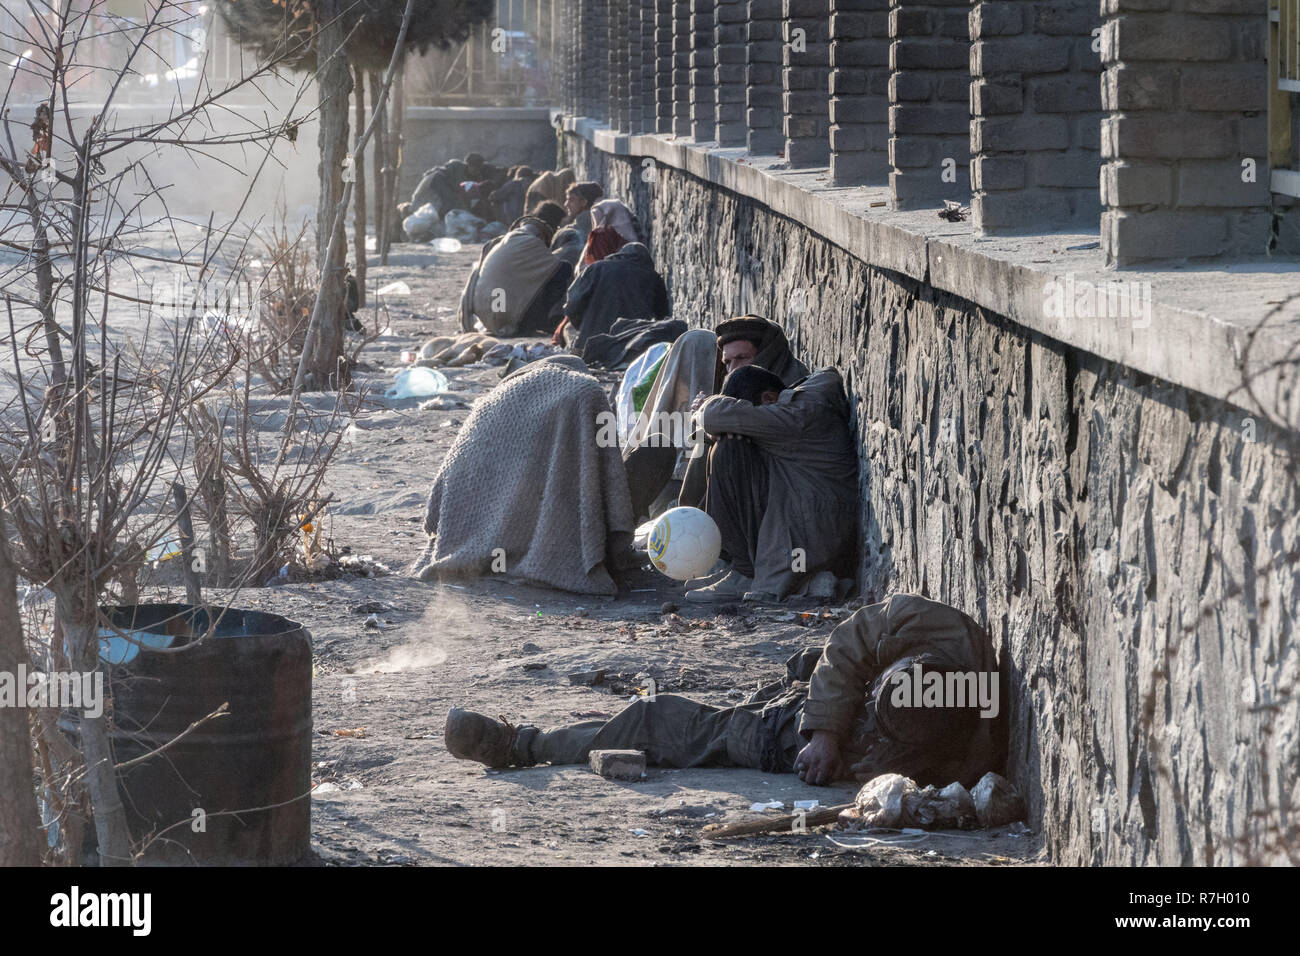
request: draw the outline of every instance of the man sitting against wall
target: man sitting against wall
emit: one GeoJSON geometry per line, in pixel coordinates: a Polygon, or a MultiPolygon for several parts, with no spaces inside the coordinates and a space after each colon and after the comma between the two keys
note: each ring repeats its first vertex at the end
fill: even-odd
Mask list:
{"type": "Polygon", "coordinates": [[[690,417],[708,396],[717,394],[725,374],[747,365],[756,363],[779,376],[785,385],[792,385],[809,372],[793,355],[784,332],[777,324],[757,315],[746,315],[722,321],[715,330],[691,329],[677,339],[659,367],[623,454],[637,516],[648,516],[656,499],[675,495],[680,482],[680,504],[701,507],[704,495],[706,459],[690,457],[697,446],[690,417]]]}
{"type": "Polygon", "coordinates": [[[687,592],[687,600],[698,602],[727,600],[778,601],[797,591],[807,578],[823,570],[838,570],[845,566],[855,539],[858,504],[857,451],[849,425],[849,409],[840,375],[835,369],[821,369],[787,389],[779,377],[755,364],[728,373],[720,394],[707,399],[699,409],[699,421],[709,447],[704,509],[720,528],[723,552],[732,565],[719,579],[687,592]]]}

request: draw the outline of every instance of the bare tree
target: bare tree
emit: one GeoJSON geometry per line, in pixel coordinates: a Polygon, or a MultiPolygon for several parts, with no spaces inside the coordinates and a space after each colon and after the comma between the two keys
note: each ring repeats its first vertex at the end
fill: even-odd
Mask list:
{"type": "MultiPolygon", "coordinates": [[[[0,707],[0,866],[35,866],[41,862],[41,841],[34,789],[30,734],[25,710],[18,707],[0,707]]],[[[4,517],[0,510],[0,673],[16,679],[20,665],[27,662],[17,598],[16,573],[10,556],[4,517]]]]}
{"type": "MultiPolygon", "coordinates": [[[[486,20],[495,11],[495,0],[323,0],[220,0],[219,11],[243,42],[262,56],[274,55],[295,38],[305,43],[304,53],[293,63],[296,68],[314,73],[319,93],[319,134],[320,155],[317,248],[321,275],[318,305],[320,320],[310,328],[302,386],[309,392],[346,385],[349,371],[344,361],[347,319],[345,283],[346,242],[342,240],[343,220],[335,214],[356,170],[348,146],[349,122],[348,99],[354,88],[351,65],[374,71],[395,56],[399,65],[405,47],[420,51],[464,41],[473,26],[486,20]]],[[[387,157],[377,170],[376,221],[379,227],[378,242],[382,255],[391,226],[391,197],[395,188],[394,143],[379,143],[387,157]]],[[[378,94],[371,116],[383,108],[387,87],[378,94]]]]}
{"type": "MultiPolygon", "coordinates": [[[[179,232],[195,227],[168,214],[165,188],[150,174],[150,159],[170,150],[220,163],[219,153],[238,149],[255,171],[265,165],[277,143],[292,139],[302,118],[233,121],[223,102],[234,91],[252,92],[282,60],[272,59],[221,88],[213,88],[198,70],[189,89],[181,90],[182,69],[172,68],[173,98],[157,115],[121,126],[113,104],[160,60],[158,50],[190,28],[192,11],[170,0],[156,4],[142,23],[111,17],[103,0],[79,6],[32,0],[20,41],[30,45],[15,71],[42,91],[39,102],[22,102],[12,81],[5,95],[0,171],[5,181],[0,243],[13,256],[1,269],[10,394],[0,411],[9,426],[0,437],[0,500],[11,515],[14,565],[23,578],[52,595],[54,620],[43,649],[48,668],[89,674],[99,667],[102,596],[146,553],[177,533],[172,490],[192,449],[184,412],[213,392],[234,368],[226,333],[209,324],[209,304],[220,298],[228,306],[238,278],[214,279],[222,247],[238,237],[233,220],[220,229],[200,225],[201,241],[182,240],[179,232]],[[157,271],[197,282],[198,293],[172,297],[173,317],[158,318],[157,271]],[[76,105],[80,82],[97,79],[104,101],[88,113],[76,105]],[[109,336],[110,319],[122,308],[137,310],[135,335],[109,336]],[[121,57],[109,65],[91,45],[91,38],[115,40],[121,57]],[[156,250],[160,235],[174,240],[174,252],[156,250]]],[[[110,713],[83,714],[76,727],[101,860],[106,865],[127,865],[135,858],[112,755],[110,713]]],[[[76,763],[61,751],[57,729],[42,723],[41,766],[52,752],[64,768],[76,763]]]]}

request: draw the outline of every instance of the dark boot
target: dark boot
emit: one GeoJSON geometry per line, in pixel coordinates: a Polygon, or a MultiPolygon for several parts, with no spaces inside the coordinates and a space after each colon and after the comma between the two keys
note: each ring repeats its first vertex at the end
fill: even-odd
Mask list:
{"type": "Polygon", "coordinates": [[[476,761],[492,768],[502,768],[512,766],[531,766],[536,762],[530,757],[528,744],[536,733],[535,727],[513,725],[503,719],[497,720],[482,714],[453,707],[448,713],[444,734],[444,741],[449,752],[457,758],[476,761]]]}

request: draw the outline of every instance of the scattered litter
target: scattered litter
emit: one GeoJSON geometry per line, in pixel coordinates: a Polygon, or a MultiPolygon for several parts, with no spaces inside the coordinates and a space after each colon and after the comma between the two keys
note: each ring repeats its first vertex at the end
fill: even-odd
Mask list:
{"type": "Polygon", "coordinates": [[[433,240],[430,244],[434,251],[439,253],[452,254],[461,251],[462,247],[462,243],[458,239],[451,237],[444,237],[433,240]]]}
{"type": "Polygon", "coordinates": [[[403,281],[399,280],[385,285],[378,289],[376,294],[381,296],[390,295],[410,295],[412,290],[409,285],[403,281]]]}
{"type": "Polygon", "coordinates": [[[335,736],[349,738],[365,738],[367,735],[364,727],[356,728],[342,728],[331,731],[335,736]]]}
{"type": "Polygon", "coordinates": [[[607,712],[596,710],[586,710],[582,711],[571,711],[570,716],[575,718],[584,720],[589,719],[601,719],[606,720],[611,719],[613,715],[607,712]]]}
{"type": "Polygon", "coordinates": [[[594,686],[603,683],[607,672],[603,669],[598,670],[584,671],[570,673],[566,675],[571,685],[580,686],[594,686]]]}
{"type": "Polygon", "coordinates": [[[794,809],[809,811],[815,809],[820,805],[818,799],[812,799],[808,800],[798,800],[794,801],[794,809]]]}
{"type": "Polygon", "coordinates": [[[439,395],[422,403],[418,406],[420,411],[445,411],[463,409],[467,407],[466,401],[449,393],[443,395],[439,395]]]}
{"type": "Polygon", "coordinates": [[[630,831],[634,836],[650,836],[649,832],[643,829],[639,828],[635,828],[630,831]]]}
{"type": "Polygon", "coordinates": [[[528,662],[522,665],[522,670],[529,671],[548,669],[549,665],[545,662],[541,661],[535,661],[531,662],[528,662]]]}
{"type": "Polygon", "coordinates": [[[975,813],[981,826],[987,828],[1000,826],[1025,817],[1025,804],[1012,784],[1000,775],[990,772],[985,774],[970,792],[975,813]]]}
{"type": "Polygon", "coordinates": [[[969,217],[970,212],[969,207],[963,206],[961,203],[950,200],[944,200],[945,207],[937,213],[938,217],[950,222],[957,222],[966,221],[969,217]]]}
{"type": "Polygon", "coordinates": [[[385,397],[390,400],[430,397],[446,391],[450,385],[443,372],[419,366],[398,371],[394,379],[394,385],[385,392],[385,397]]]}
{"type": "MultiPolygon", "coordinates": [[[[373,577],[390,574],[391,570],[384,564],[375,560],[372,555],[358,555],[344,554],[339,557],[338,564],[341,569],[357,572],[366,577],[373,577]]],[[[287,577],[287,565],[283,574],[287,577]]]]}
{"type": "Polygon", "coordinates": [[[768,810],[778,810],[783,809],[784,805],[783,801],[777,800],[772,800],[765,802],[755,802],[750,805],[750,810],[754,812],[765,812],[768,810]]]}
{"type": "Polygon", "coordinates": [[[357,614],[368,614],[373,615],[386,612],[393,609],[381,602],[371,600],[351,606],[350,611],[357,614]]]}

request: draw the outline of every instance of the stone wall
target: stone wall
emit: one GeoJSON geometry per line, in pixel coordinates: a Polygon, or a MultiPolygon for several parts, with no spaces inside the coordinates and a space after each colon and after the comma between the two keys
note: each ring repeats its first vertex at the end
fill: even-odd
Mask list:
{"type": "Polygon", "coordinates": [[[613,157],[577,135],[565,137],[566,161],[628,201],[651,231],[654,256],[669,283],[676,314],[699,326],[748,310],[767,314],[786,326],[796,353],[811,366],[837,366],[847,380],[861,453],[860,584],[866,600],[897,590],[918,591],[959,606],[985,624],[1000,650],[1003,706],[1013,725],[1008,773],[1025,794],[1054,861],[1070,864],[1227,864],[1294,859],[1300,726],[1296,621],[1300,619],[1300,523],[1297,436],[1219,402],[1053,341],[930,285],[862,262],[792,219],[670,167],[643,178],[638,156],[613,157]]]}

